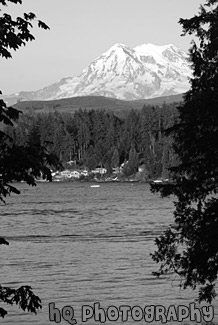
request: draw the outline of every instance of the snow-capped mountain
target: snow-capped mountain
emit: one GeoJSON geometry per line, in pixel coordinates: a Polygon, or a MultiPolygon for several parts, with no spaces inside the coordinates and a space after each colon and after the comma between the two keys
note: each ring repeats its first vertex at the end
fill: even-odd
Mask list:
{"type": "Polygon", "coordinates": [[[62,85],[54,98],[61,98],[74,96],[97,95],[122,99],[143,99],[161,96],[181,93],[186,91],[189,87],[188,77],[191,77],[191,70],[187,60],[187,54],[173,45],[157,46],[150,44],[144,44],[133,49],[121,44],[116,44],[106,52],[96,59],[83,71],[81,75],[76,78],[71,78],[67,79],[66,83],[62,85]]]}
{"type": "Polygon", "coordinates": [[[187,54],[172,44],[161,46],[150,44],[143,44],[132,49],[122,44],[116,44],[107,51],[90,63],[90,64],[79,76],[61,79],[61,81],[37,91],[31,92],[21,92],[16,95],[17,99],[26,100],[36,100],[59,99],[69,97],[92,95],[103,96],[129,100],[153,98],[154,97],[177,94],[185,92],[189,89],[189,79],[192,73],[188,60],[187,54]]]}

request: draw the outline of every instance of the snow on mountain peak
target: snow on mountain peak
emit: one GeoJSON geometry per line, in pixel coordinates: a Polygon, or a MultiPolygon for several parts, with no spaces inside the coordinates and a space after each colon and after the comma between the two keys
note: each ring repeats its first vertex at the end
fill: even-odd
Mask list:
{"type": "Polygon", "coordinates": [[[121,48],[122,49],[127,47],[125,44],[121,43],[117,43],[115,44],[111,47],[110,48],[108,51],[116,50],[117,49],[121,48]]]}
{"type": "Polygon", "coordinates": [[[111,47],[105,52],[101,55],[106,57],[108,56],[117,55],[120,59],[123,56],[129,55],[129,54],[134,52],[134,50],[133,50],[127,46],[123,44],[119,43],[116,44],[111,47]]]}
{"type": "Polygon", "coordinates": [[[178,47],[172,44],[162,45],[157,45],[149,43],[146,43],[135,47],[134,50],[138,52],[143,52],[147,53],[148,52],[152,53],[156,53],[160,54],[161,53],[167,49],[178,50],[178,47]]]}
{"type": "Polygon", "coordinates": [[[187,61],[187,54],[172,44],[164,45],[160,46],[152,44],[143,44],[132,49],[124,44],[117,43],[93,61],[90,64],[77,79],[74,78],[65,85],[61,86],[56,98],[61,98],[69,96],[100,95],[122,99],[141,99],[180,93],[187,91],[189,87],[188,77],[191,77],[191,70],[187,61]]]}
{"type": "MultiPolygon", "coordinates": [[[[82,71],[80,75],[76,77],[62,79],[59,83],[49,86],[43,89],[43,99],[58,99],[67,97],[71,97],[92,95],[103,96],[129,100],[143,99],[186,92],[189,88],[189,79],[193,73],[187,60],[187,54],[174,45],[170,44],[161,46],[148,43],[137,46],[133,49],[121,43],[117,43],[90,63],[88,67],[82,71]]],[[[40,90],[27,95],[29,100],[31,95],[35,99],[39,100],[41,95],[40,90]]]]}

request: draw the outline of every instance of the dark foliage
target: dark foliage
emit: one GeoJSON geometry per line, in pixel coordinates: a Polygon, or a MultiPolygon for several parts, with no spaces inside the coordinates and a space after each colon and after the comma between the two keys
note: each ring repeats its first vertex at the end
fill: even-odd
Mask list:
{"type": "Polygon", "coordinates": [[[113,114],[105,111],[95,110],[86,111],[78,110],[75,114],[45,113],[36,114],[30,113],[22,115],[14,128],[7,126],[4,131],[12,137],[17,145],[24,145],[30,143],[36,143],[40,145],[47,143],[51,152],[55,155],[59,157],[65,167],[69,168],[68,161],[74,161],[77,166],[85,166],[91,170],[99,166],[103,166],[109,171],[123,163],[129,161],[124,168],[125,175],[129,176],[137,172],[138,166],[143,164],[146,170],[147,180],[159,177],[165,177],[169,176],[168,167],[175,159],[171,149],[171,139],[165,136],[164,129],[174,125],[176,120],[176,113],[175,104],[167,105],[165,104],[161,106],[148,106],[136,111],[132,110],[126,114],[125,118],[119,118],[113,114]]]}
{"type": "MultiPolygon", "coordinates": [[[[20,111],[11,107],[7,107],[3,100],[0,100],[0,200],[4,202],[4,198],[12,192],[18,194],[19,192],[15,187],[11,185],[11,182],[24,180],[31,185],[35,185],[35,177],[42,175],[51,181],[50,165],[57,165],[57,159],[52,156],[46,149],[38,144],[29,143],[25,144],[16,144],[12,137],[5,133],[3,126],[10,126],[14,131],[14,123],[19,119],[20,111]]],[[[16,50],[29,41],[33,41],[34,37],[30,31],[33,26],[32,24],[36,19],[35,14],[31,13],[28,14],[24,13],[23,17],[17,17],[14,21],[9,14],[5,13],[0,16],[0,56],[4,58],[11,58],[11,50],[16,50]]],[[[11,305],[16,304],[22,309],[35,313],[41,306],[40,298],[33,293],[30,286],[22,286],[18,289],[14,289],[7,287],[0,286],[0,301],[11,305]]],[[[0,0],[0,6],[6,6],[10,2],[17,4],[22,4],[22,0],[0,0]]],[[[38,20],[38,26],[44,29],[48,29],[47,25],[38,20]]],[[[0,308],[0,316],[3,317],[8,313],[4,308],[0,308]]],[[[9,244],[4,238],[0,238],[0,244],[9,244]]],[[[0,8],[0,13],[3,11],[0,8]]]]}
{"type": "MultiPolygon", "coordinates": [[[[0,300],[6,303],[11,305],[15,304],[19,306],[22,310],[36,313],[36,309],[42,308],[41,305],[41,301],[39,297],[34,294],[31,287],[29,286],[21,286],[20,288],[16,289],[12,289],[8,287],[4,287],[0,286],[0,300]]],[[[4,317],[7,313],[6,309],[0,308],[0,316],[4,318],[4,317]]]]}
{"type": "MultiPolygon", "coordinates": [[[[36,17],[34,13],[24,13],[23,17],[18,17],[14,20],[9,14],[5,13],[0,17],[0,56],[6,58],[10,58],[12,57],[11,53],[11,49],[15,50],[15,51],[19,49],[22,45],[25,45],[29,41],[34,40],[34,37],[29,30],[33,27],[32,22],[36,21],[36,17]]],[[[0,5],[7,6],[7,3],[11,2],[15,4],[22,4],[22,0],[0,0],[0,5]]],[[[46,24],[39,20],[37,20],[38,24],[38,27],[45,29],[50,29],[46,24]]]]}
{"type": "Polygon", "coordinates": [[[174,151],[179,159],[179,164],[171,169],[174,181],[170,186],[153,186],[153,191],[158,190],[164,195],[174,194],[177,198],[175,205],[175,224],[160,237],[156,241],[158,249],[153,255],[154,260],[161,263],[158,275],[174,271],[183,279],[182,286],[185,288],[190,287],[194,289],[199,287],[198,301],[205,300],[210,303],[216,297],[215,287],[218,271],[218,201],[217,197],[218,185],[218,66],[218,44],[217,40],[218,30],[218,1],[208,1],[201,7],[199,13],[191,19],[180,19],[184,33],[195,34],[199,39],[199,45],[193,42],[190,52],[190,60],[192,64],[194,73],[191,83],[191,89],[185,96],[184,104],[179,107],[179,122],[172,130],[174,138],[174,151]]]}

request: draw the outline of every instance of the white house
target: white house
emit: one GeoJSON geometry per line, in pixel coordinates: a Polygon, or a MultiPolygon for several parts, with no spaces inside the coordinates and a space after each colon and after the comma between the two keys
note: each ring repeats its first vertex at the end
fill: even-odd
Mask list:
{"type": "Polygon", "coordinates": [[[94,173],[92,174],[98,174],[96,173],[105,174],[107,173],[107,169],[105,168],[98,167],[100,168],[96,168],[90,172],[94,173]]]}
{"type": "Polygon", "coordinates": [[[78,178],[76,179],[80,178],[81,173],[76,170],[72,171],[71,170],[70,174],[72,178],[78,178]]]}

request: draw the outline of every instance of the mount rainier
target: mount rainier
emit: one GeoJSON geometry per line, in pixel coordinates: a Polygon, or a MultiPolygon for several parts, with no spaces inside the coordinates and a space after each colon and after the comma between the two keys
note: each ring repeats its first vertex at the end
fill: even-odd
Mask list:
{"type": "Polygon", "coordinates": [[[122,44],[114,44],[110,49],[94,60],[90,64],[79,76],[75,77],[64,78],[56,83],[37,91],[27,92],[21,92],[10,96],[17,100],[47,100],[90,95],[110,97],[120,99],[129,100],[146,99],[155,97],[172,95],[186,92],[189,88],[189,79],[192,75],[192,71],[189,63],[187,54],[174,45],[169,45],[159,46],[151,44],[143,44],[132,49],[122,44]]]}

